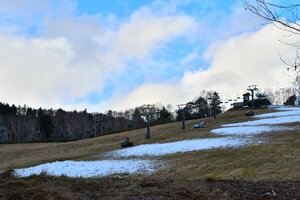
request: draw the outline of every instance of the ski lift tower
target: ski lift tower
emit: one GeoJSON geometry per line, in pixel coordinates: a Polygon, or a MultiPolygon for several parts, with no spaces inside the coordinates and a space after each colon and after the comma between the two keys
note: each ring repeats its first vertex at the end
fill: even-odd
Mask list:
{"type": "Polygon", "coordinates": [[[253,110],[254,108],[254,91],[255,91],[259,88],[255,87],[258,85],[249,85],[247,90],[250,91],[251,91],[252,100],[251,101],[251,106],[253,110]]]}
{"type": "Polygon", "coordinates": [[[179,109],[179,112],[183,113],[182,114],[182,130],[186,129],[185,128],[185,120],[186,106],[188,104],[181,104],[177,105],[179,109]]]}
{"type": "Polygon", "coordinates": [[[153,106],[149,105],[141,107],[142,115],[146,117],[147,125],[147,132],[146,139],[150,139],[150,118],[155,112],[155,110],[153,106]]]}

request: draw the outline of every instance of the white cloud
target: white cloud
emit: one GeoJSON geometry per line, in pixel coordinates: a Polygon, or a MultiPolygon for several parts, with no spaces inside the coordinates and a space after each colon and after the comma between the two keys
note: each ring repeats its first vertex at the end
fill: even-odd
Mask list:
{"type": "Polygon", "coordinates": [[[142,8],[133,14],[128,22],[123,23],[117,31],[107,31],[104,37],[101,41],[107,46],[111,45],[113,50],[118,54],[128,59],[136,58],[138,59],[142,59],[146,57],[153,51],[159,48],[167,42],[177,37],[182,36],[187,36],[196,26],[194,19],[186,15],[162,15],[155,13],[149,8],[142,8]]]}
{"type": "Polygon", "coordinates": [[[9,12],[22,12],[26,14],[28,14],[31,12],[43,10],[49,7],[50,5],[50,1],[48,0],[42,0],[44,1],[36,0],[19,0],[15,1],[11,0],[0,0],[0,11],[9,12]]]}
{"type": "Polygon", "coordinates": [[[0,36],[0,44],[1,42],[0,55],[1,65],[0,69],[1,101],[10,102],[16,102],[22,104],[33,104],[37,106],[42,105],[54,105],[62,102],[65,98],[69,98],[73,99],[81,95],[94,88],[93,84],[97,79],[98,69],[91,68],[87,71],[83,68],[77,68],[69,65],[69,60],[73,57],[73,52],[69,43],[64,38],[46,39],[28,39],[13,37],[0,36]]]}
{"type": "MultiPolygon", "coordinates": [[[[243,15],[240,10],[235,10],[229,18],[217,23],[221,28],[214,27],[217,31],[207,31],[204,26],[199,34],[203,40],[211,41],[221,35],[225,35],[224,39],[213,44],[205,53],[203,57],[211,66],[206,70],[203,66],[197,70],[193,67],[188,68],[181,80],[174,84],[176,77],[172,80],[154,84],[151,79],[147,79],[143,85],[137,86],[135,90],[126,95],[121,88],[113,92],[114,97],[98,105],[88,105],[87,94],[91,92],[101,93],[106,81],[113,78],[117,79],[120,74],[130,67],[128,61],[135,60],[140,65],[133,74],[146,72],[153,73],[150,77],[155,77],[153,70],[159,70],[157,66],[153,67],[158,62],[151,57],[159,50],[165,47],[175,39],[180,38],[191,40],[196,38],[193,42],[200,41],[196,36],[200,26],[195,18],[177,11],[175,2],[169,6],[161,2],[154,3],[149,7],[142,7],[125,20],[110,24],[111,16],[106,19],[100,16],[73,15],[77,5],[70,1],[60,1],[56,4],[49,0],[42,3],[37,2],[33,7],[24,8],[24,13],[47,11],[40,19],[29,22],[41,29],[40,34],[37,38],[16,35],[14,30],[28,24],[9,24],[9,20],[0,20],[0,101],[18,104],[25,104],[36,107],[62,107],[68,109],[81,109],[86,107],[90,110],[104,111],[108,109],[116,109],[121,110],[147,103],[177,104],[186,102],[194,98],[202,90],[216,90],[222,93],[242,91],[250,84],[257,84],[262,88],[276,87],[278,82],[285,83],[283,74],[285,68],[278,56],[278,52],[291,58],[295,55],[295,51],[277,40],[286,38],[284,33],[275,27],[268,25],[256,32],[243,34],[232,37],[232,35],[257,28],[257,21],[246,23],[253,16],[243,15]],[[79,99],[83,100],[79,105],[74,102],[79,99]],[[53,5],[58,5],[56,10],[53,5]]],[[[28,1],[21,0],[18,5],[14,2],[8,3],[0,0],[0,10],[8,14],[3,16],[9,17],[11,12],[19,12],[23,4],[27,6],[28,1]]],[[[195,47],[182,61],[180,65],[187,65],[199,60],[198,48],[195,47]]],[[[170,67],[170,63],[161,62],[161,66],[170,67]]],[[[291,37],[287,40],[296,41],[298,38],[291,37]]],[[[20,16],[13,16],[13,23],[20,16]]]]}
{"type": "Polygon", "coordinates": [[[145,104],[161,103],[165,105],[170,104],[177,104],[178,100],[183,98],[185,91],[180,88],[176,88],[174,85],[166,84],[144,84],[133,91],[127,95],[123,94],[116,94],[113,99],[92,108],[93,109],[100,108],[100,111],[109,106],[111,109],[118,110],[123,110],[136,107],[145,104]]]}
{"type": "Polygon", "coordinates": [[[287,76],[285,66],[279,58],[279,52],[286,58],[293,58],[295,55],[295,49],[278,41],[281,39],[291,42],[299,41],[300,37],[286,37],[287,33],[271,25],[267,25],[256,32],[239,35],[223,41],[219,41],[210,46],[206,51],[203,58],[211,65],[206,71],[201,68],[197,71],[186,71],[182,79],[178,84],[172,85],[164,85],[146,84],[140,87],[126,96],[122,97],[123,101],[111,101],[114,103],[113,108],[120,109],[126,107],[126,105],[140,105],[145,103],[154,102],[170,103],[177,104],[186,102],[191,100],[203,90],[217,90],[225,98],[224,94],[232,93],[238,93],[241,95],[250,84],[257,84],[259,88],[278,88],[278,85],[282,85],[289,86],[289,76],[287,76]]]}
{"type": "Polygon", "coordinates": [[[58,15],[69,14],[73,12],[76,8],[77,7],[77,3],[75,1],[71,0],[18,0],[0,0],[0,11],[2,11],[5,15],[12,16],[19,16],[19,20],[23,20],[23,17],[31,17],[36,15],[45,14],[49,15],[54,14],[58,15]]]}
{"type": "MultiPolygon", "coordinates": [[[[117,28],[103,25],[99,17],[86,15],[76,16],[71,15],[74,4],[69,4],[62,0],[60,6],[65,5],[68,12],[63,14],[50,9],[48,13],[42,17],[41,24],[38,28],[43,30],[39,37],[28,37],[17,35],[10,31],[1,31],[0,38],[0,101],[17,104],[25,104],[36,107],[42,106],[46,107],[81,108],[87,104],[75,105],[77,99],[85,99],[87,94],[95,91],[101,94],[105,81],[126,68],[127,61],[131,59],[141,59],[149,57],[153,51],[160,48],[168,42],[177,37],[186,36],[195,24],[193,18],[183,15],[158,13],[146,7],[136,11],[129,19],[122,22],[117,28]]],[[[5,4],[0,2],[2,10],[8,12],[18,10],[21,4],[5,4]]],[[[2,24],[3,29],[11,29],[11,24],[2,24]]],[[[38,8],[43,9],[42,5],[36,4],[38,8]]],[[[27,4],[25,0],[19,3],[27,4]]]]}

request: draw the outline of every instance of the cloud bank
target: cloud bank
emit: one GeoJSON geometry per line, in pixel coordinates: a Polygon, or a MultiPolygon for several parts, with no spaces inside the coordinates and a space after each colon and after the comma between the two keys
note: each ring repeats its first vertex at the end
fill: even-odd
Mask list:
{"type": "MultiPolygon", "coordinates": [[[[39,36],[29,37],[12,32],[8,33],[4,31],[0,34],[0,88],[1,94],[0,101],[35,106],[77,108],[89,107],[86,95],[92,92],[101,95],[106,81],[126,70],[129,61],[147,59],[152,53],[161,48],[174,38],[181,37],[189,34],[195,25],[193,18],[183,14],[158,13],[149,6],[138,10],[131,15],[129,19],[123,21],[116,28],[102,23],[98,16],[91,16],[83,15],[75,16],[68,13],[61,15],[46,14],[40,21],[40,27],[43,31],[39,36]],[[75,103],[81,98],[81,103],[75,103]]],[[[0,1],[2,10],[6,12],[18,10],[20,5],[0,1]]],[[[36,4],[42,9],[42,5],[36,4]]],[[[38,9],[34,6],[33,11],[38,9]]],[[[8,24],[5,28],[9,29],[8,24]]],[[[10,16],[5,15],[8,19],[10,16]]]]}
{"type": "Polygon", "coordinates": [[[189,101],[199,94],[201,90],[216,90],[224,97],[231,92],[240,93],[244,91],[249,84],[258,84],[258,87],[269,88],[276,88],[279,84],[288,86],[288,78],[284,75],[285,69],[279,58],[279,53],[291,60],[295,54],[294,49],[278,41],[282,39],[292,42],[300,39],[295,37],[286,37],[286,33],[271,25],[259,26],[255,17],[241,12],[240,8],[234,7],[230,16],[221,13],[222,21],[213,18],[214,12],[208,17],[201,18],[178,9],[176,3],[170,4],[160,1],[137,9],[128,17],[121,19],[114,15],[104,16],[100,14],[96,15],[81,14],[77,13],[76,1],[35,1],[34,5],[25,0],[17,2],[0,0],[0,101],[17,104],[39,107],[73,109],[82,109],[86,108],[90,111],[122,110],[148,103],[179,104],[189,101]],[[94,94],[101,99],[110,85],[112,85],[109,98],[91,103],[90,94],[94,94]],[[244,22],[254,19],[250,23],[244,22]]]}
{"type": "Polygon", "coordinates": [[[179,104],[189,101],[198,95],[203,90],[214,90],[220,92],[224,99],[229,97],[229,94],[233,95],[237,94],[241,95],[246,90],[248,85],[256,84],[261,88],[273,88],[286,87],[290,86],[291,77],[286,72],[285,66],[279,58],[280,53],[284,58],[292,60],[295,53],[295,49],[278,41],[285,37],[287,42],[294,42],[299,41],[300,37],[286,37],[287,33],[271,25],[267,25],[255,32],[242,34],[222,41],[218,41],[212,44],[203,54],[203,58],[208,63],[210,67],[204,71],[203,67],[196,71],[186,71],[183,77],[178,83],[173,85],[165,84],[147,84],[143,85],[129,94],[121,98],[114,98],[119,100],[111,101],[115,109],[120,109],[127,105],[139,105],[143,103],[160,102],[164,104],[179,104]]]}

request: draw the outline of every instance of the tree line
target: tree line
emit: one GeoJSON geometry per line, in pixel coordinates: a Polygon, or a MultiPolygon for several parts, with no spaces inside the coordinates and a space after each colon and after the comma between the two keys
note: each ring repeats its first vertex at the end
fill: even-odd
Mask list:
{"type": "MultiPolygon", "coordinates": [[[[8,103],[0,103],[0,141],[17,142],[25,142],[37,140],[40,141],[56,141],[59,139],[65,140],[74,139],[82,139],[106,134],[112,132],[122,131],[130,129],[142,128],[146,126],[146,119],[142,116],[141,109],[144,105],[123,111],[114,111],[110,110],[104,113],[88,113],[86,109],[82,111],[66,111],[60,108],[56,110],[39,108],[39,109],[32,108],[26,105],[22,106],[9,105],[8,103]]],[[[186,120],[207,117],[211,115],[210,104],[208,98],[214,93],[203,91],[198,97],[193,100],[186,103],[186,110],[185,114],[186,120]]],[[[155,111],[151,118],[151,125],[167,123],[181,120],[182,114],[178,110],[171,105],[164,106],[161,103],[151,104],[155,111]]],[[[221,112],[221,107],[217,106],[217,114],[221,112]]]]}
{"type": "MultiPolygon", "coordinates": [[[[66,111],[60,108],[56,110],[50,109],[36,109],[26,106],[18,106],[6,104],[0,102],[0,141],[17,142],[24,142],[37,140],[42,141],[50,140],[55,141],[58,139],[66,140],[75,139],[82,139],[130,129],[142,128],[146,126],[146,119],[142,115],[141,109],[144,105],[123,111],[114,111],[110,110],[104,113],[88,113],[86,109],[82,111],[66,111]]],[[[167,123],[181,120],[184,114],[186,120],[197,119],[213,116],[214,112],[219,115],[224,109],[224,104],[221,104],[221,99],[218,93],[213,91],[208,91],[202,90],[199,95],[192,100],[184,104],[184,113],[177,108],[170,105],[165,106],[160,103],[150,105],[155,111],[151,118],[151,125],[167,123]],[[216,110],[212,108],[212,98],[217,99],[216,110]]],[[[294,99],[295,90],[291,89],[281,90],[263,89],[265,90],[258,90],[257,93],[264,93],[273,104],[292,104],[294,99]]]]}

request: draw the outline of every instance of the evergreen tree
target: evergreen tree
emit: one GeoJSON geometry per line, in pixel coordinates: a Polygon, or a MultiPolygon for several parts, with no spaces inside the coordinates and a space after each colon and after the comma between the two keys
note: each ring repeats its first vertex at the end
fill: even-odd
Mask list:
{"type": "Polygon", "coordinates": [[[10,112],[11,114],[16,115],[17,113],[17,107],[13,104],[11,107],[10,112]]]}
{"type": "Polygon", "coordinates": [[[31,108],[32,107],[28,107],[27,110],[27,111],[26,115],[29,116],[36,116],[36,112],[38,112],[36,110],[31,108]]]}
{"type": "Polygon", "coordinates": [[[158,123],[165,123],[170,121],[171,119],[171,114],[163,105],[163,108],[162,109],[158,111],[157,116],[158,114],[157,119],[158,123]]]}
{"type": "Polygon", "coordinates": [[[284,105],[294,105],[294,103],[296,99],[296,95],[293,95],[289,97],[286,101],[285,103],[284,101],[284,105]]]}
{"type": "Polygon", "coordinates": [[[212,100],[211,101],[211,106],[213,106],[213,112],[215,118],[218,114],[222,113],[221,107],[220,104],[222,103],[219,95],[217,92],[214,92],[208,99],[212,100]]]}
{"type": "Polygon", "coordinates": [[[206,116],[205,115],[209,114],[207,113],[208,107],[208,103],[206,99],[200,96],[195,102],[195,108],[196,106],[198,113],[197,111],[198,118],[202,118],[206,116]]]}
{"type": "Polygon", "coordinates": [[[37,116],[40,117],[43,115],[43,111],[41,107],[40,107],[37,112],[37,116]]]}
{"type": "Polygon", "coordinates": [[[177,111],[177,115],[176,119],[177,121],[181,121],[183,116],[183,114],[184,112],[185,120],[188,120],[193,119],[192,112],[192,108],[194,103],[192,102],[188,102],[185,107],[181,110],[177,110],[176,113],[177,111]]]}

